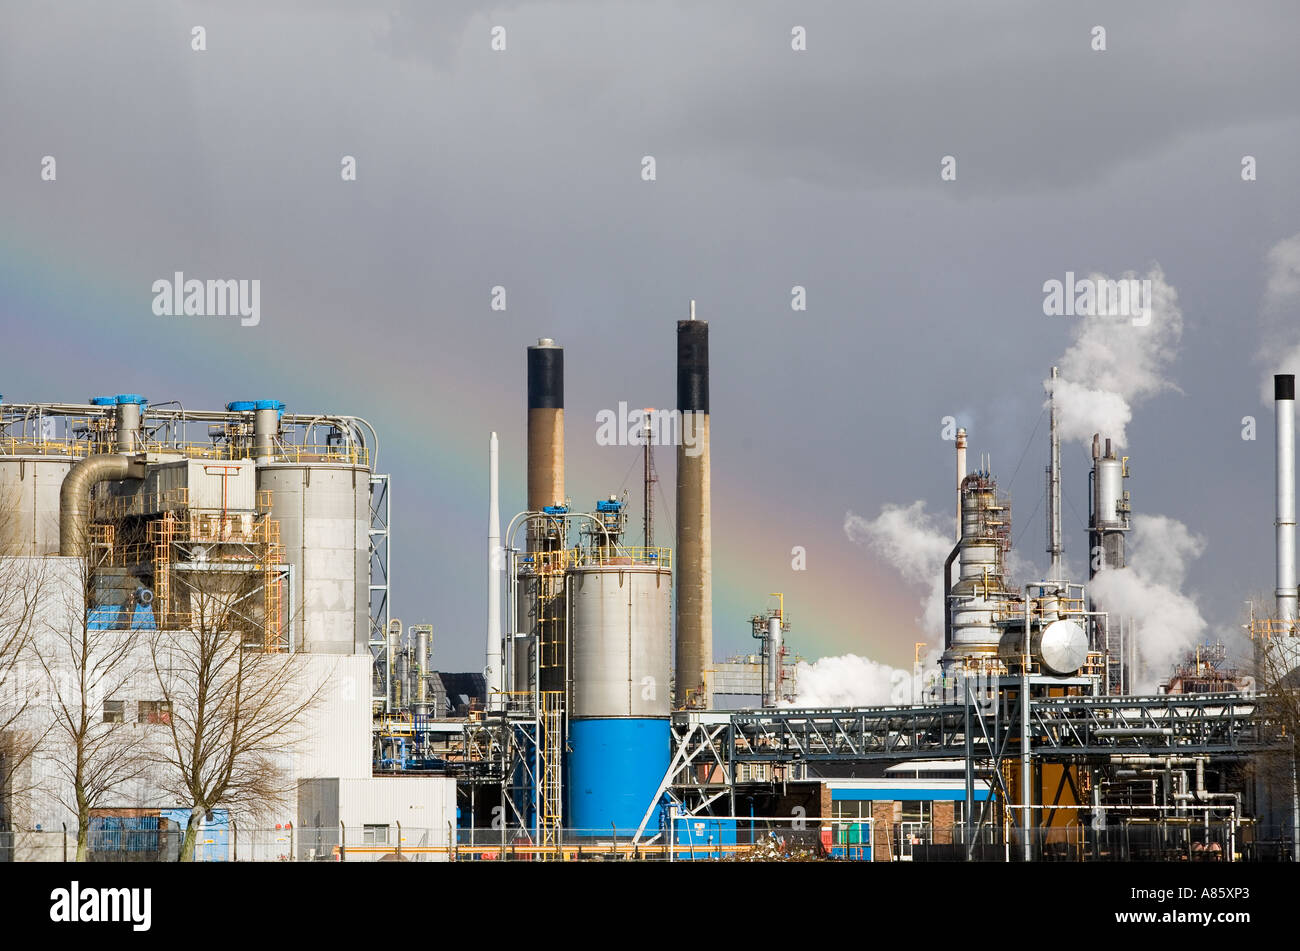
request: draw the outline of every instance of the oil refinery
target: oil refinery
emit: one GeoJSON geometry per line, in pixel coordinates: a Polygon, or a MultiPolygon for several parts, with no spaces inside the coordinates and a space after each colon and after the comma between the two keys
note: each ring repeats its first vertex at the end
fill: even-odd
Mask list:
{"type": "Polygon", "coordinates": [[[5,724],[4,847],[10,860],[67,858],[69,839],[91,858],[169,858],[167,831],[198,830],[199,857],[306,860],[726,860],[795,858],[856,861],[1300,860],[1291,719],[1273,694],[1293,687],[1296,658],[1294,376],[1275,377],[1276,571],[1274,616],[1251,618],[1254,669],[1228,668],[1226,652],[1211,645],[1171,672],[1140,670],[1140,628],[1101,609],[1090,594],[1096,575],[1124,567],[1131,521],[1130,462],[1103,432],[1093,437],[1088,485],[1089,576],[1067,577],[1061,532],[1062,466],[1054,395],[1044,488],[1049,572],[1039,580],[1012,577],[1012,506],[986,459],[967,467],[975,433],[957,431],[952,489],[957,531],[943,566],[943,653],[928,670],[917,656],[918,690],[908,704],[810,709],[797,706],[797,630],[782,596],[749,619],[756,652],[719,661],[713,650],[709,323],[691,314],[676,324],[676,407],[644,413],[642,497],[613,494],[565,471],[565,350],[549,337],[527,347],[519,385],[526,413],[526,467],[526,509],[501,511],[499,436],[486,433],[486,602],[481,671],[438,671],[438,628],[391,617],[387,541],[401,523],[378,463],[379,428],[356,416],[296,411],[275,399],[238,400],[204,411],[124,393],[75,403],[0,403],[0,542],[8,572],[42,576],[24,643],[56,698],[28,704],[5,724]],[[256,748],[288,790],[252,837],[234,793],[184,794],[166,772],[186,762],[177,737],[204,737],[184,668],[185,637],[215,627],[239,658],[274,658],[281,679],[256,682],[290,708],[256,748]],[[75,781],[66,767],[75,731],[60,714],[57,631],[70,629],[131,662],[115,680],[82,656],[70,669],[101,677],[83,704],[105,738],[128,736],[145,766],[98,792],[80,837],[75,781]],[[654,525],[655,445],[676,446],[675,538],[654,525]],[[1152,673],[1169,676],[1159,691],[1139,692],[1152,673]],[[22,756],[13,737],[41,736],[22,756]]]}

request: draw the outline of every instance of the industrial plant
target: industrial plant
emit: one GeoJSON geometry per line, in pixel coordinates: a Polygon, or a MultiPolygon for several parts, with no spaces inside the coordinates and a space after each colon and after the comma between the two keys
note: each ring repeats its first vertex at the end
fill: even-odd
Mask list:
{"type": "Polygon", "coordinates": [[[781,594],[748,619],[755,652],[719,661],[713,650],[709,325],[691,313],[676,324],[677,396],[673,410],[644,412],[643,494],[630,497],[565,473],[565,349],[548,337],[527,346],[518,378],[526,415],[526,508],[501,510],[498,434],[485,432],[486,544],[481,548],[487,584],[481,670],[439,671],[437,627],[391,616],[387,541],[402,525],[378,462],[379,428],[362,419],[249,398],[202,410],[123,393],[74,403],[0,403],[0,533],[7,678],[40,688],[6,696],[0,727],[0,842],[6,860],[103,859],[526,861],[1055,861],[1300,859],[1291,702],[1297,659],[1293,376],[1276,376],[1276,610],[1250,621],[1253,664],[1231,667],[1221,646],[1209,645],[1172,671],[1141,670],[1141,627],[1100,607],[1091,594],[1097,575],[1124,568],[1131,521],[1130,463],[1105,432],[1093,437],[1089,486],[1087,577],[1068,577],[1061,538],[1062,466],[1054,396],[1046,469],[1048,574],[1035,580],[1012,577],[1012,507],[988,461],[967,462],[977,432],[957,431],[950,499],[958,527],[943,567],[944,645],[908,703],[822,710],[798,705],[797,627],[781,594]],[[675,446],[675,515],[671,534],[654,524],[655,446],[675,446]],[[76,752],[90,736],[104,755],[76,752]]]}

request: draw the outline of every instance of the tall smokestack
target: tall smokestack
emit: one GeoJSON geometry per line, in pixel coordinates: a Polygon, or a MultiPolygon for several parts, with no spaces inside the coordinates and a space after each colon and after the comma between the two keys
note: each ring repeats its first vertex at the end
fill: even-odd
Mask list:
{"type": "Polygon", "coordinates": [[[695,320],[694,300],[691,304],[691,319],[677,322],[677,405],[681,418],[681,439],[677,451],[676,700],[678,707],[708,708],[713,704],[707,669],[712,664],[711,541],[711,471],[710,458],[708,322],[695,320]]]}
{"type": "Polygon", "coordinates": [[[487,565],[488,577],[488,595],[485,682],[490,703],[489,710],[496,713],[500,710],[504,686],[502,659],[501,596],[500,588],[503,559],[501,547],[499,509],[499,444],[496,432],[492,432],[489,443],[489,512],[487,565]]]}
{"type": "Polygon", "coordinates": [[[1294,426],[1295,375],[1279,374],[1274,377],[1275,386],[1276,476],[1277,499],[1276,504],[1276,594],[1278,619],[1293,624],[1297,617],[1297,583],[1295,553],[1296,514],[1295,509],[1295,459],[1294,426]]]}
{"type": "Polygon", "coordinates": [[[1050,396],[1050,462],[1048,472],[1048,515],[1047,519],[1048,539],[1047,551],[1050,557],[1049,581],[1063,581],[1062,553],[1060,445],[1058,429],[1057,406],[1055,395],[1055,387],[1059,377],[1059,368],[1054,366],[1051,370],[1052,389],[1050,396]]]}
{"type": "MultiPolygon", "coordinates": [[[[549,338],[541,338],[537,345],[528,347],[527,377],[528,399],[527,447],[527,506],[530,511],[539,511],[548,506],[563,504],[565,498],[564,473],[564,351],[549,338]]],[[[529,551],[538,549],[536,528],[529,527],[529,551]]]]}

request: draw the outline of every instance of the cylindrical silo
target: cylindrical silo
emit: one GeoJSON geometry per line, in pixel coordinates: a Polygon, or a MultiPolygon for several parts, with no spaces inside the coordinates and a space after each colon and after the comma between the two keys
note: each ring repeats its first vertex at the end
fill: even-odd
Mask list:
{"type": "Polygon", "coordinates": [[[570,603],[572,684],[566,790],[566,827],[581,835],[627,835],[638,827],[667,770],[670,756],[671,570],[656,563],[642,563],[632,557],[604,558],[604,563],[570,569],[567,581],[570,603]]]}
{"type": "Polygon", "coordinates": [[[60,547],[59,519],[61,487],[64,479],[77,460],[69,455],[20,455],[0,455],[0,555],[25,555],[32,556],[57,555],[60,547]]]}
{"type": "Polygon", "coordinates": [[[257,469],[258,489],[270,491],[271,517],[279,522],[280,541],[293,572],[294,603],[290,605],[292,629],[296,632],[295,650],[334,654],[369,653],[369,586],[370,470],[366,465],[298,462],[261,465],[257,469]]]}

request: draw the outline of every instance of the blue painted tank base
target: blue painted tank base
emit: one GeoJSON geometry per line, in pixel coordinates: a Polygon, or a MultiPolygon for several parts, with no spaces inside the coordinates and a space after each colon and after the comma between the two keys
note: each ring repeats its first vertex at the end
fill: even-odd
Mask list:
{"type": "MultiPolygon", "coordinates": [[[[616,831],[619,837],[632,834],[639,825],[668,768],[671,755],[670,720],[655,718],[574,719],[569,726],[569,752],[567,758],[565,827],[575,835],[611,837],[616,831]]],[[[650,826],[657,828],[657,819],[652,815],[650,826]]]]}

